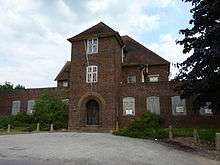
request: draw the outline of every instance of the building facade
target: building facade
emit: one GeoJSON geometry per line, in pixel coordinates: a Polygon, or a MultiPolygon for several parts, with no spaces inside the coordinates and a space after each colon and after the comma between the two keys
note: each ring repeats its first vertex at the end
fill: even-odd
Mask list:
{"type": "MultiPolygon", "coordinates": [[[[149,111],[161,115],[165,122],[165,126],[171,125],[178,126],[193,126],[196,117],[197,124],[212,127],[220,127],[220,115],[215,113],[207,107],[202,107],[199,113],[195,113],[192,109],[192,100],[181,100],[178,92],[174,91],[175,84],[169,80],[170,63],[128,36],[122,36],[104,23],[101,22],[96,25],[67,40],[71,43],[71,60],[66,63],[56,78],[57,83],[57,87],[48,89],[53,95],[57,95],[62,99],[69,99],[69,129],[74,130],[78,129],[83,130],[112,130],[118,128],[126,127],[131,121],[149,111]]],[[[46,89],[28,89],[10,93],[0,93],[0,113],[4,115],[9,114],[16,114],[17,111],[31,111],[34,101],[46,89]]]]}

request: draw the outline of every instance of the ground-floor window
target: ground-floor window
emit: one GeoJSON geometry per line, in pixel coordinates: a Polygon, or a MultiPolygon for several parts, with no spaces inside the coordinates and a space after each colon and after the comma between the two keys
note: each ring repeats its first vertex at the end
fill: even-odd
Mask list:
{"type": "Polygon", "coordinates": [[[135,98],[133,97],[124,97],[123,100],[123,115],[135,115],[135,98]]]}
{"type": "Polygon", "coordinates": [[[210,106],[211,106],[211,102],[206,102],[204,106],[200,107],[200,115],[213,115],[213,112],[210,106]]]}
{"type": "Polygon", "coordinates": [[[181,99],[180,96],[173,96],[172,98],[171,96],[172,106],[172,114],[175,115],[186,115],[186,106],[185,99],[181,99]]]}
{"type": "Polygon", "coordinates": [[[19,111],[20,113],[20,104],[21,104],[19,100],[15,100],[17,101],[13,101],[12,104],[12,113],[11,111],[12,115],[16,115],[19,111]]]}
{"type": "Polygon", "coordinates": [[[149,96],[151,97],[147,97],[147,111],[158,114],[160,114],[160,102],[159,97],[155,96],[149,96]]]}
{"type": "Polygon", "coordinates": [[[34,108],[35,100],[28,100],[27,112],[28,114],[32,114],[34,112],[34,108]]]}

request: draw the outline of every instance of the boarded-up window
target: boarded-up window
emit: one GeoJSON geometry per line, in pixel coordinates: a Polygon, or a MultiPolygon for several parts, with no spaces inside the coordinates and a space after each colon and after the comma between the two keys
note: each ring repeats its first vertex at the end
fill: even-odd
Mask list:
{"type": "Polygon", "coordinates": [[[158,114],[160,114],[160,104],[159,97],[155,96],[150,96],[152,97],[147,97],[147,111],[158,114]]]}
{"type": "Polygon", "coordinates": [[[127,77],[127,82],[130,83],[136,83],[136,76],[130,75],[127,77]]]}
{"type": "Polygon", "coordinates": [[[20,102],[18,99],[17,101],[13,101],[12,104],[12,113],[11,111],[12,115],[16,115],[19,111],[20,113],[20,102]]]}
{"type": "Polygon", "coordinates": [[[186,108],[185,99],[181,99],[180,96],[174,96],[171,98],[172,104],[172,111],[173,115],[186,115],[186,108]]]}
{"type": "Polygon", "coordinates": [[[213,112],[210,106],[211,104],[211,102],[206,102],[204,106],[200,107],[200,115],[213,115],[213,112]]]}
{"type": "Polygon", "coordinates": [[[135,115],[135,98],[133,97],[127,97],[123,98],[123,115],[135,115]]]}
{"type": "Polygon", "coordinates": [[[34,108],[35,100],[28,100],[27,111],[28,114],[32,114],[34,112],[34,108]]]}

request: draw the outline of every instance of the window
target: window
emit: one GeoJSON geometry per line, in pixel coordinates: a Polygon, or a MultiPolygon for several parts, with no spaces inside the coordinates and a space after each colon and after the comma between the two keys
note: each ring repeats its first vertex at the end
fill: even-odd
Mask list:
{"type": "Polygon", "coordinates": [[[93,65],[89,66],[87,66],[86,71],[86,82],[89,83],[94,83],[98,81],[98,67],[93,65]]]}
{"type": "Polygon", "coordinates": [[[159,80],[159,75],[149,75],[148,74],[149,82],[158,82],[159,80]]]}
{"type": "Polygon", "coordinates": [[[186,115],[186,110],[185,99],[181,99],[180,96],[174,96],[171,98],[172,104],[172,111],[173,115],[186,115]]]}
{"type": "Polygon", "coordinates": [[[63,81],[63,84],[62,82],[63,87],[68,87],[68,81],[63,81]]]}
{"type": "Polygon", "coordinates": [[[68,105],[69,105],[69,99],[62,99],[62,102],[68,105]]]}
{"type": "Polygon", "coordinates": [[[18,99],[17,101],[13,101],[12,104],[12,115],[16,115],[19,111],[20,113],[20,102],[18,99]]]}
{"type": "Polygon", "coordinates": [[[87,40],[87,53],[89,54],[98,53],[98,39],[97,38],[95,39],[91,39],[87,40]]]}
{"type": "Polygon", "coordinates": [[[213,115],[212,109],[210,108],[211,102],[206,102],[206,104],[204,106],[200,107],[200,115],[213,115]]]}
{"type": "Polygon", "coordinates": [[[34,110],[33,107],[34,109],[35,100],[28,100],[27,112],[28,114],[32,114],[34,110]]]}
{"type": "Polygon", "coordinates": [[[130,83],[136,83],[136,76],[128,76],[127,78],[127,82],[130,83]]]}
{"type": "Polygon", "coordinates": [[[152,97],[147,97],[147,111],[158,114],[160,114],[160,102],[159,97],[155,96],[150,96],[152,97]]]}
{"type": "Polygon", "coordinates": [[[133,97],[127,97],[123,98],[123,115],[133,115],[131,116],[135,115],[135,98],[133,97]]]}

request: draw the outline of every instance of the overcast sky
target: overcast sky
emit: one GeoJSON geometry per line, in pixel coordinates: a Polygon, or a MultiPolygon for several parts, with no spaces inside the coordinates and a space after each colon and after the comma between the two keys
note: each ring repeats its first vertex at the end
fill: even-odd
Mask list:
{"type": "MultiPolygon", "coordinates": [[[[69,38],[101,21],[107,24],[122,35],[127,34],[172,63],[180,62],[186,58],[182,53],[182,47],[175,45],[175,40],[180,39],[179,30],[188,26],[188,22],[191,16],[189,12],[190,6],[184,3],[180,0],[0,0],[0,84],[3,84],[6,80],[15,84],[21,84],[27,87],[41,87],[56,86],[54,79],[67,60],[70,60],[70,43],[65,39],[69,38]]],[[[172,75],[174,75],[173,69],[171,67],[172,75]]]]}

